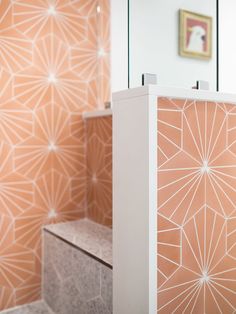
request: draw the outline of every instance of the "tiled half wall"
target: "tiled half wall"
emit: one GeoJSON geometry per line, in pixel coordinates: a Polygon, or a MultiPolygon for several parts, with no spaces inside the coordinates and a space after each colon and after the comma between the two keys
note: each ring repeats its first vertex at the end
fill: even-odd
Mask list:
{"type": "MultiPolygon", "coordinates": [[[[234,313],[236,308],[235,294],[236,290],[236,164],[236,106],[229,104],[188,100],[159,98],[158,103],[158,219],[158,313],[234,313]]],[[[112,118],[108,117],[87,119],[88,183],[89,217],[96,221],[108,225],[112,214],[111,199],[111,158],[112,150],[111,146],[112,118]],[[97,201],[99,194],[104,196],[97,201]]]]}
{"type": "Polygon", "coordinates": [[[90,111],[102,106],[103,102],[110,99],[109,84],[109,0],[13,0],[0,1],[0,152],[0,310],[13,306],[33,301],[40,297],[41,277],[41,226],[50,223],[77,219],[86,215],[87,199],[87,187],[85,131],[81,115],[85,111],[90,111]]]}
{"type": "Polygon", "coordinates": [[[163,98],[158,100],[158,188],[158,302],[158,313],[235,313],[236,309],[236,164],[236,106],[229,104],[199,101],[169,99],[163,98]]]}
{"type": "MultiPolygon", "coordinates": [[[[236,266],[236,139],[236,105],[210,102],[161,98],[158,101],[158,214],[158,308],[160,313],[172,312],[181,313],[234,313],[236,306],[235,300],[236,266]]],[[[111,172],[112,138],[112,116],[88,119],[86,123],[87,145],[88,215],[92,220],[111,226],[112,208],[112,181],[111,172]]]]}

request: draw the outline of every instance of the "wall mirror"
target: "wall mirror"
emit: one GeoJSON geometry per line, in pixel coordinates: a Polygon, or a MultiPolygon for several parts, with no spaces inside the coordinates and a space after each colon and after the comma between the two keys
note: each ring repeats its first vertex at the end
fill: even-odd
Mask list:
{"type": "Polygon", "coordinates": [[[128,30],[128,81],[129,87],[141,86],[141,77],[142,73],[157,73],[157,81],[159,85],[173,86],[187,88],[191,88],[197,80],[204,80],[209,82],[210,90],[236,93],[236,80],[233,73],[236,66],[236,41],[233,35],[233,30],[236,29],[236,0],[231,0],[147,0],[128,0],[127,6],[128,30]],[[179,10],[181,9],[212,17],[212,50],[210,58],[204,59],[193,57],[179,56],[179,10]]]}

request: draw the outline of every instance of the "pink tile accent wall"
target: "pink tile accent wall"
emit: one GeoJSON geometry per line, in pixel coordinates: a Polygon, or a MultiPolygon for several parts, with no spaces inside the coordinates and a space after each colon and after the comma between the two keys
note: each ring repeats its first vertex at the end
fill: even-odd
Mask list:
{"type": "Polygon", "coordinates": [[[87,198],[88,202],[87,215],[92,220],[110,227],[112,226],[112,116],[105,116],[107,117],[102,117],[87,119],[86,123],[87,145],[87,198]]]}
{"type": "Polygon", "coordinates": [[[225,313],[235,313],[236,309],[236,170],[236,105],[202,101],[183,100],[160,98],[158,102],[158,188],[158,302],[158,313],[225,313]]]}
{"type": "Polygon", "coordinates": [[[0,2],[0,173],[0,310],[36,300],[40,297],[41,279],[41,227],[45,224],[77,219],[86,216],[87,200],[87,183],[85,126],[81,116],[83,111],[90,111],[103,106],[103,102],[110,99],[109,64],[109,0],[5,0],[0,2]],[[99,4],[101,10],[96,10],[99,4]]]}

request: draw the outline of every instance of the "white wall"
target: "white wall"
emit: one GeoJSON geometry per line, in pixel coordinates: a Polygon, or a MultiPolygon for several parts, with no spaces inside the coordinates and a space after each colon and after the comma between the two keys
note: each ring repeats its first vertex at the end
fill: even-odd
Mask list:
{"type": "Polygon", "coordinates": [[[215,47],[216,39],[215,33],[216,11],[216,0],[136,0],[130,0],[130,6],[131,48],[131,55],[130,59],[131,63],[131,87],[141,86],[141,74],[147,72],[156,73],[158,77],[158,84],[170,86],[190,87],[194,85],[197,80],[205,80],[210,82],[210,90],[216,90],[216,51],[215,47]],[[180,57],[178,54],[178,9],[184,9],[212,16],[213,18],[213,56],[210,61],[206,61],[180,57]]]}
{"type": "Polygon", "coordinates": [[[112,92],[123,90],[128,88],[128,36],[127,38],[128,30],[128,23],[127,25],[128,17],[127,18],[128,11],[127,9],[128,5],[127,0],[110,0],[111,6],[111,84],[112,92]]]}
{"type": "Polygon", "coordinates": [[[235,34],[236,26],[236,0],[219,0],[219,22],[220,24],[219,35],[219,89],[220,91],[236,93],[236,80],[235,76],[236,62],[236,38],[235,34]]]}

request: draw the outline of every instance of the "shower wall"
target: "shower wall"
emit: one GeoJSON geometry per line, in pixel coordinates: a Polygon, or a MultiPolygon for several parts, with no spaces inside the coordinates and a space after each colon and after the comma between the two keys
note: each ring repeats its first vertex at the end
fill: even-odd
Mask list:
{"type": "Polygon", "coordinates": [[[236,208],[236,106],[230,104],[200,101],[160,98],[158,102],[158,216],[158,313],[235,313],[236,309],[236,208]]]}
{"type": "Polygon", "coordinates": [[[0,310],[13,306],[33,301],[40,298],[41,278],[41,225],[81,218],[86,215],[87,199],[87,184],[85,128],[81,113],[103,106],[103,102],[110,99],[109,80],[109,0],[103,0],[34,0],[21,0],[9,1],[0,1],[0,164],[0,310]]]}
{"type": "Polygon", "coordinates": [[[87,159],[87,202],[88,200],[87,209],[87,217],[99,223],[112,228],[112,115],[109,116],[92,118],[86,119],[86,127],[87,159]]]}

